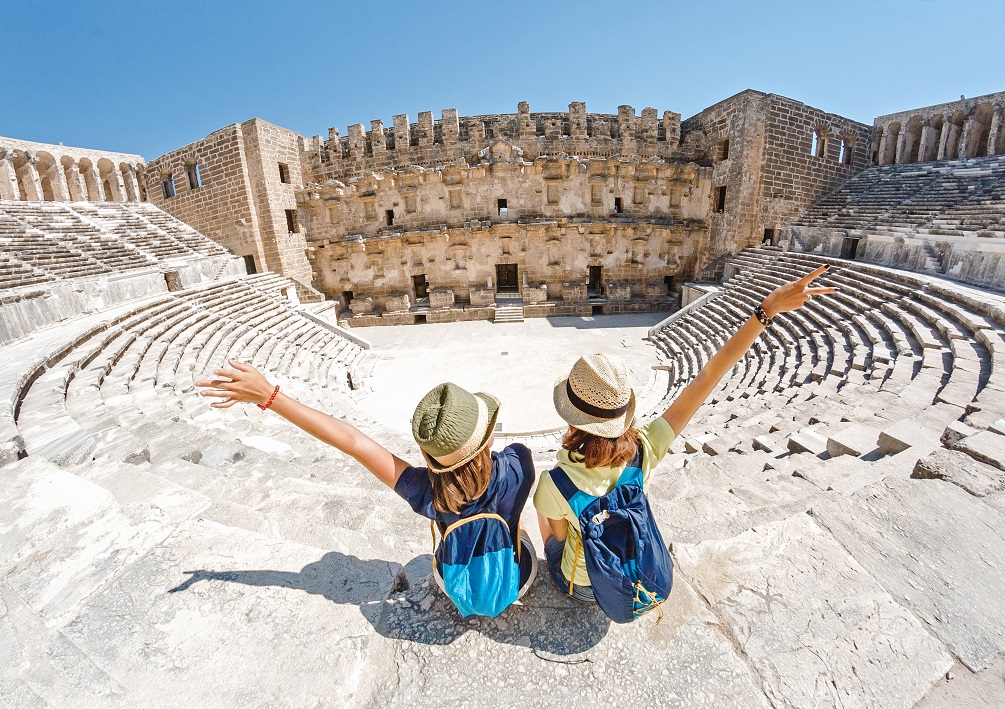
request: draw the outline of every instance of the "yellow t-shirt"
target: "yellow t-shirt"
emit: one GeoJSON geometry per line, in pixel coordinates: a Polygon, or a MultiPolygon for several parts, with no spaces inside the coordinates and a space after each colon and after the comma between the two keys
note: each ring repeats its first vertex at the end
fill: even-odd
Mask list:
{"type": "MultiPolygon", "coordinates": [[[[549,472],[542,473],[534,498],[534,505],[537,511],[550,519],[564,519],[570,524],[562,563],[562,571],[566,578],[571,578],[577,549],[580,544],[580,528],[578,519],[552,480],[549,472]]],[[[582,463],[582,455],[562,448],[557,455],[558,464],[577,488],[590,495],[597,497],[607,494],[614,487],[625,466],[617,468],[607,467],[588,469],[582,463]]],[[[648,491],[651,470],[664,458],[675,436],[673,430],[664,418],[658,417],[638,430],[643,452],[642,460],[643,488],[648,491]]],[[[584,557],[580,550],[573,581],[578,586],[591,586],[584,557]]]]}

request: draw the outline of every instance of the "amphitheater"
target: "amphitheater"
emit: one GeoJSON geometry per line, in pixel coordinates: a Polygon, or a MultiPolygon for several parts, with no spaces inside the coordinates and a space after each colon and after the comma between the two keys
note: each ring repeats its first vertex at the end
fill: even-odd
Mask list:
{"type": "MultiPolygon", "coordinates": [[[[1005,92],[883,116],[868,126],[777,95],[747,90],[687,119],[651,108],[596,115],[574,102],[568,112],[459,117],[455,109],[393,118],[311,139],[257,119],[234,124],[157,159],[0,138],[0,702],[9,707],[203,706],[434,707],[450,706],[855,707],[1001,707],[1005,692],[1005,391],[1005,92]],[[406,459],[420,459],[406,427],[417,393],[443,376],[500,394],[504,406],[495,447],[517,440],[532,448],[538,472],[551,468],[562,431],[551,413],[550,382],[586,351],[618,351],[633,364],[642,422],[659,415],[771,289],[824,263],[832,266],[819,282],[841,290],[775,320],[677,439],[654,475],[650,498],[676,564],[674,591],[662,614],[623,627],[561,595],[543,573],[525,598],[495,619],[462,619],[432,584],[427,525],[354,461],[256,407],[210,410],[193,383],[231,357],[253,363],[296,398],[348,421],[406,459]]],[[[522,520],[541,550],[533,508],[522,520]]]]}

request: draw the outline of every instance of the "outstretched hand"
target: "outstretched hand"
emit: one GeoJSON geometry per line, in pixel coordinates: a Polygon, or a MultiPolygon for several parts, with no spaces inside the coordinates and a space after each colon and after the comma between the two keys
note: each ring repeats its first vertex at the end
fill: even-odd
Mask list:
{"type": "Polygon", "coordinates": [[[220,378],[195,382],[195,386],[201,388],[200,396],[215,397],[223,399],[209,404],[214,408],[228,408],[236,403],[252,403],[264,405],[272,395],[274,388],[259,371],[250,365],[233,360],[227,361],[231,368],[214,370],[213,374],[220,378]]]}
{"type": "Polygon", "coordinates": [[[833,294],[837,289],[833,287],[811,287],[812,281],[823,274],[828,269],[828,265],[822,265],[801,278],[779,286],[764,299],[762,306],[767,317],[771,318],[780,313],[792,311],[798,309],[815,295],[833,294]]]}

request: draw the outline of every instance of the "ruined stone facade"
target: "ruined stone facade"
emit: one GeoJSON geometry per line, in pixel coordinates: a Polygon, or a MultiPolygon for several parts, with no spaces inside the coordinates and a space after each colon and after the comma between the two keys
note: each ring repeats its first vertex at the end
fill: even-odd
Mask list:
{"type": "Polygon", "coordinates": [[[425,112],[414,125],[398,115],[390,132],[376,120],[367,134],[360,125],[350,127],[348,139],[332,130],[327,141],[317,138],[308,145],[307,158],[319,180],[297,193],[306,226],[317,287],[330,298],[344,298],[358,318],[404,312],[429,298],[427,320],[484,317],[499,293],[518,293],[527,315],[591,311],[591,302],[607,312],[661,307],[678,279],[694,272],[707,230],[710,173],[679,147],[679,115],[647,109],[637,118],[632,107],[621,107],[618,115],[587,114],[583,103],[573,103],[568,114],[533,114],[521,103],[517,114],[458,118],[455,110],[446,110],[438,122],[425,112]]]}
{"type": "Polygon", "coordinates": [[[940,160],[963,159],[1005,154],[1005,91],[982,96],[876,117],[873,142],[872,163],[877,165],[902,164],[940,160]]]}
{"type": "Polygon", "coordinates": [[[316,300],[321,298],[311,287],[312,275],[305,253],[306,243],[296,212],[295,187],[307,182],[301,162],[301,138],[299,134],[258,119],[228,126],[200,140],[149,162],[144,172],[146,191],[150,202],[190,224],[201,232],[245,258],[250,272],[270,270],[284,275],[296,281],[301,299],[316,300]]]}
{"type": "Polygon", "coordinates": [[[0,137],[0,200],[49,201],[136,202],[146,198],[138,176],[143,167],[143,158],[137,155],[53,145],[0,137]]]}
{"type": "Polygon", "coordinates": [[[682,145],[702,150],[713,166],[713,204],[711,209],[709,242],[706,264],[746,246],[776,241],[776,231],[817,199],[835,188],[869,164],[871,130],[869,126],[778,95],[746,90],[703,111],[682,124],[682,145]]]}

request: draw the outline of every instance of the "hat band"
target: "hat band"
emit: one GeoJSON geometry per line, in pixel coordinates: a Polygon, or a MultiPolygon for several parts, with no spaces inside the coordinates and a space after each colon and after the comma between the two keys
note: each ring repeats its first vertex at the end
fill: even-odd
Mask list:
{"type": "Polygon", "coordinates": [[[596,406],[589,403],[580,398],[574,391],[571,385],[570,381],[566,380],[566,392],[572,404],[582,412],[595,417],[605,419],[614,419],[626,413],[631,403],[631,399],[623,406],[613,409],[609,409],[596,406]]]}
{"type": "Polygon", "coordinates": [[[442,456],[431,456],[441,465],[445,467],[453,466],[463,461],[478,449],[480,444],[485,437],[489,417],[487,406],[480,397],[475,397],[477,404],[477,419],[472,433],[468,440],[453,452],[442,456]]]}

